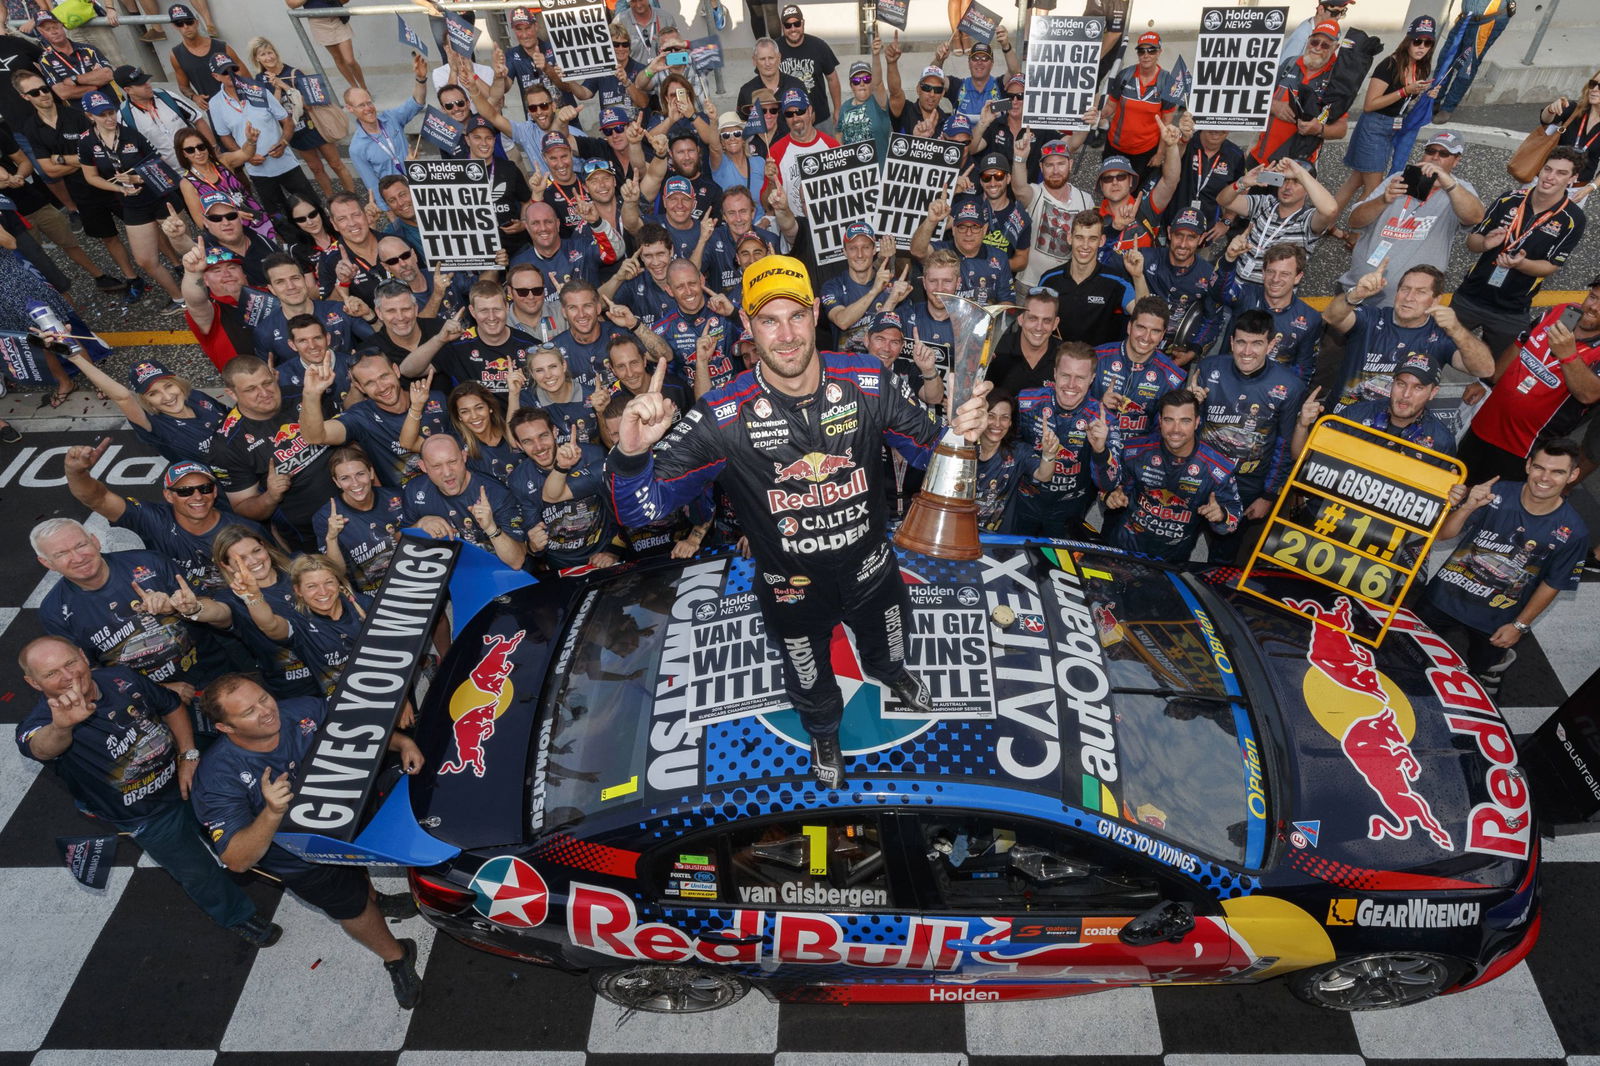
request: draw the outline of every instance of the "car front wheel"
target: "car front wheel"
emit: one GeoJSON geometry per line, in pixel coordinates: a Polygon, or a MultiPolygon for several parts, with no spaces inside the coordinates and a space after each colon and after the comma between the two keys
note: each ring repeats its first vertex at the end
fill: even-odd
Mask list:
{"type": "Polygon", "coordinates": [[[1292,974],[1289,978],[1291,990],[1298,997],[1314,1005],[1334,1010],[1353,1011],[1386,1009],[1408,1005],[1432,998],[1459,981],[1466,968],[1459,960],[1423,953],[1385,953],[1363,956],[1292,974]]]}
{"type": "Polygon", "coordinates": [[[672,1014],[700,1013],[728,1006],[742,998],[749,989],[748,983],[739,977],[713,970],[693,967],[643,964],[631,967],[594,972],[591,976],[592,987],[599,996],[627,1010],[672,1014]]]}

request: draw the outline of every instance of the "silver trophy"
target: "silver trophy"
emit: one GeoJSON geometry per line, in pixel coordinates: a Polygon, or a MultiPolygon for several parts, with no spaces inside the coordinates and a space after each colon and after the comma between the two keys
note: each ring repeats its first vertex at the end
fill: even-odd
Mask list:
{"type": "MultiPolygon", "coordinates": [[[[947,427],[927,466],[924,482],[893,538],[899,547],[938,558],[958,560],[976,560],[981,552],[977,522],[977,446],[947,427]]],[[[946,380],[946,409],[953,415],[983,381],[998,337],[1004,330],[1007,316],[1022,309],[1014,304],[984,305],[964,297],[946,296],[942,298],[953,325],[951,367],[946,380]]]]}

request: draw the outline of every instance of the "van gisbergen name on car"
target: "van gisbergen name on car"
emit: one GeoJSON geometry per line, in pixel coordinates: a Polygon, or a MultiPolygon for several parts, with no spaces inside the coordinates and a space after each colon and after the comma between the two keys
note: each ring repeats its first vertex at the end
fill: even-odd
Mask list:
{"type": "Polygon", "coordinates": [[[448,588],[448,581],[461,544],[442,544],[403,535],[353,655],[346,664],[313,747],[304,760],[305,771],[280,833],[337,834],[335,839],[347,839],[354,832],[418,662],[425,649],[448,588]]]}
{"type": "Polygon", "coordinates": [[[1479,925],[1482,904],[1472,901],[1437,903],[1415,898],[1391,903],[1383,903],[1370,899],[1339,898],[1331,900],[1325,924],[1332,927],[1351,926],[1371,928],[1427,929],[1469,928],[1479,925]]]}
{"type": "Polygon", "coordinates": [[[780,885],[748,885],[738,887],[741,903],[778,903],[816,905],[854,910],[862,908],[888,906],[887,890],[866,888],[836,888],[824,885],[809,885],[796,882],[785,882],[780,885]]]}

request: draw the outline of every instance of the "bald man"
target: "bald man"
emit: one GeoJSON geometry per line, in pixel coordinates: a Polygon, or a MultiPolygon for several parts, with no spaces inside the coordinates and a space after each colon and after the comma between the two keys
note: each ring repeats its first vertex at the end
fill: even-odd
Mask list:
{"type": "Polygon", "coordinates": [[[421,446],[421,468],[426,477],[414,478],[406,485],[404,518],[406,525],[418,525],[435,538],[464,540],[491,551],[510,568],[521,568],[527,559],[528,547],[522,511],[507,489],[492,478],[468,470],[465,453],[452,435],[430,435],[421,446]]]}
{"type": "Polygon", "coordinates": [[[527,264],[537,267],[544,276],[547,290],[557,293],[569,278],[581,278],[598,286],[600,266],[615,262],[620,241],[606,222],[579,237],[561,237],[559,220],[554,210],[545,201],[533,201],[525,206],[522,217],[530,238],[530,244],[518,252],[511,260],[512,267],[527,264]]]}

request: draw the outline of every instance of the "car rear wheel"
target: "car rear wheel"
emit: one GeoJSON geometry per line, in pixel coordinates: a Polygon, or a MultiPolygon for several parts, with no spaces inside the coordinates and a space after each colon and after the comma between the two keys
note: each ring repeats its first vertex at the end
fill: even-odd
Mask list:
{"type": "Polygon", "coordinates": [[[719,1009],[738,1001],[748,992],[749,984],[739,977],[713,970],[692,967],[644,964],[630,967],[596,972],[591,975],[591,986],[599,996],[625,1009],[666,1014],[695,1013],[719,1009]]]}
{"type": "Polygon", "coordinates": [[[1293,974],[1289,977],[1291,991],[1300,998],[1314,1005],[1334,1010],[1351,1011],[1387,1009],[1416,1003],[1433,997],[1458,982],[1467,967],[1459,960],[1423,953],[1385,953],[1364,956],[1293,974]]]}

